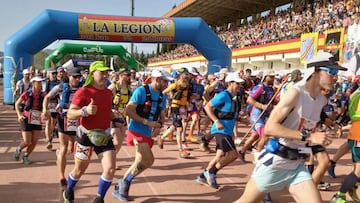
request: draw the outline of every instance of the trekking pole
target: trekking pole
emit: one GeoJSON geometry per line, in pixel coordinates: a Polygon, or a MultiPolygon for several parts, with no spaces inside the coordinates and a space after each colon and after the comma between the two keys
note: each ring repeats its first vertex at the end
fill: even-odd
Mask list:
{"type": "Polygon", "coordinates": [[[270,105],[280,92],[285,83],[287,82],[289,75],[288,75],[284,78],[286,79],[282,82],[280,86],[270,100],[267,104],[267,105],[266,109],[264,109],[255,121],[251,126],[243,137],[238,144],[239,147],[248,135],[252,129],[260,119],[267,110],[268,109],[270,105]]]}

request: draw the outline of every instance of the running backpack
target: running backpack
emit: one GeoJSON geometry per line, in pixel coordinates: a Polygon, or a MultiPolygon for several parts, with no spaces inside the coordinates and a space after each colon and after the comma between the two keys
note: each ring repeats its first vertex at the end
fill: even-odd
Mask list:
{"type": "Polygon", "coordinates": [[[136,110],[137,114],[141,116],[143,118],[149,118],[151,114],[154,118],[153,121],[157,121],[161,110],[161,107],[163,95],[161,91],[159,97],[158,101],[153,101],[156,102],[157,102],[157,108],[155,114],[153,114],[151,112],[152,102],[151,93],[148,85],[144,85],[143,87],[145,88],[146,94],[146,98],[144,104],[138,104],[136,108],[136,110]]]}

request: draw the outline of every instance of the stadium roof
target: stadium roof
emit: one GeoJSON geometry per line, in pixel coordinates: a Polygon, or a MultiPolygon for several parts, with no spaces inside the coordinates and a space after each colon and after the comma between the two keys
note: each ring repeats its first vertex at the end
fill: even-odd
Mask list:
{"type": "Polygon", "coordinates": [[[252,15],[258,13],[268,10],[272,7],[276,8],[276,7],[292,2],[292,0],[186,0],[165,14],[163,17],[200,17],[204,19],[209,25],[221,25],[225,23],[232,22],[252,15]]]}

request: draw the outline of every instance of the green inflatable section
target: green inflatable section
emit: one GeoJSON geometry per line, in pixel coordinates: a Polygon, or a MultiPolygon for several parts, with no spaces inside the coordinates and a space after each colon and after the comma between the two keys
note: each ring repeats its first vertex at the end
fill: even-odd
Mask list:
{"type": "Polygon", "coordinates": [[[138,71],[138,64],[136,60],[123,46],[119,45],[105,45],[83,44],[63,43],[63,44],[58,47],[58,49],[51,53],[45,60],[45,69],[47,69],[51,67],[51,61],[55,64],[68,54],[72,53],[73,54],[83,54],[104,55],[116,55],[118,56],[124,61],[128,64],[128,68],[130,69],[134,69],[138,71]]]}

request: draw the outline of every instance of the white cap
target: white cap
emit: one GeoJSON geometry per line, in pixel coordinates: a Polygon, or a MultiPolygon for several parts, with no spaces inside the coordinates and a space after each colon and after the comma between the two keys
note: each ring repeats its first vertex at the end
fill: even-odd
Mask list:
{"type": "Polygon", "coordinates": [[[35,80],[35,82],[44,81],[44,78],[43,78],[39,76],[36,76],[32,78],[31,77],[30,82],[34,82],[35,80]]]}
{"type": "Polygon", "coordinates": [[[169,73],[166,71],[162,69],[156,69],[151,72],[151,77],[161,77],[167,80],[173,80],[173,79],[170,74],[171,73],[169,73]]]}
{"type": "Polygon", "coordinates": [[[28,69],[24,69],[22,72],[23,75],[27,74],[31,74],[30,73],[28,69]]]}
{"type": "Polygon", "coordinates": [[[199,74],[195,67],[189,67],[187,68],[189,72],[189,73],[195,76],[199,75],[199,74]]]}
{"type": "Polygon", "coordinates": [[[276,75],[274,70],[266,70],[262,73],[262,75],[263,73],[261,82],[263,82],[264,81],[266,76],[275,76],[276,75]]]}
{"type": "Polygon", "coordinates": [[[240,76],[238,72],[230,72],[232,73],[228,73],[225,79],[225,82],[238,82],[242,83],[245,82],[240,76]]]}

